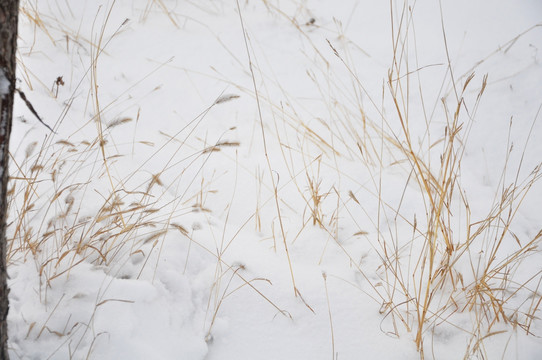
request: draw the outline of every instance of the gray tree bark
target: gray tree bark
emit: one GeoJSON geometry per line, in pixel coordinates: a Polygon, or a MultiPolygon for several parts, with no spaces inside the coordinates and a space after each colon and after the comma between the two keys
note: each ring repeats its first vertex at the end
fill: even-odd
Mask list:
{"type": "Polygon", "coordinates": [[[9,306],[8,299],[6,252],[6,220],[8,207],[6,195],[8,179],[9,143],[11,131],[13,110],[13,103],[16,84],[16,55],[19,0],[0,0],[0,183],[0,298],[0,360],[5,360],[9,359],[7,344],[8,335],[7,330],[7,318],[9,306]]]}

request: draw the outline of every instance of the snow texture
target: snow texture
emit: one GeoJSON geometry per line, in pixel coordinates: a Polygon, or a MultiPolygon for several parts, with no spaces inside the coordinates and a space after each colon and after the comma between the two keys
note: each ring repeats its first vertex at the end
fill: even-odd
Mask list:
{"type": "MultiPolygon", "coordinates": [[[[501,261],[537,237],[542,222],[540,181],[534,182],[526,196],[509,186],[536,177],[542,151],[541,97],[542,91],[542,7],[540,1],[466,0],[420,1],[318,0],[243,0],[238,2],[222,0],[102,1],[21,1],[18,79],[39,114],[55,123],[56,136],[35,121],[23,102],[16,100],[11,142],[9,240],[9,350],[11,359],[184,359],[188,360],[279,359],[420,359],[415,342],[418,318],[415,295],[424,289],[419,282],[418,253],[429,250],[423,241],[430,213],[428,195],[447,183],[423,190],[408,156],[398,148],[407,144],[391,93],[396,92],[401,113],[408,114],[409,141],[437,178],[458,102],[459,134],[451,159],[456,159],[454,193],[443,201],[454,244],[464,243],[504,197],[513,195],[512,205],[521,203],[495,261],[501,261]],[[408,293],[393,279],[398,267],[408,293]],[[393,48],[404,49],[394,61],[393,48]]],[[[538,243],[512,267],[503,266],[488,285],[510,322],[499,321],[476,337],[477,323],[486,321],[468,310],[476,282],[504,225],[500,223],[483,232],[454,265],[453,279],[437,287],[423,335],[425,359],[541,359],[542,349],[539,305],[542,257],[538,243]],[[507,278],[511,291],[497,290],[507,278]]],[[[0,71],[0,95],[7,92],[8,82],[0,71]]]]}
{"type": "Polygon", "coordinates": [[[4,71],[4,69],[0,69],[0,96],[2,97],[8,94],[9,92],[9,87],[10,83],[4,71]]]}

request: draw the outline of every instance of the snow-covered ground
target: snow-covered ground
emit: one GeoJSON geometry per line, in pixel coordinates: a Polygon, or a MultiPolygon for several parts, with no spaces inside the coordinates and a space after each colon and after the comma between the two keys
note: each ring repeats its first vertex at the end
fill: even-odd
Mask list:
{"type": "Polygon", "coordinates": [[[541,289],[542,159],[542,4],[539,0],[504,1],[238,0],[150,0],[84,1],[22,0],[19,35],[18,85],[54,133],[41,124],[21,100],[16,103],[11,146],[9,274],[10,278],[9,348],[11,359],[418,359],[542,359],[541,289]]]}

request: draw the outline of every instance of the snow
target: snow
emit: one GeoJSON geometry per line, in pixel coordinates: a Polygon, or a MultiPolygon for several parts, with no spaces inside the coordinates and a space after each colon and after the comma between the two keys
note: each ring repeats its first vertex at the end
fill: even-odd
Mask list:
{"type": "Polygon", "coordinates": [[[10,84],[3,69],[0,69],[0,96],[2,97],[7,94],[9,93],[9,84],[10,84]]]}
{"type": "MultiPolygon", "coordinates": [[[[448,281],[435,293],[423,336],[426,359],[488,358],[535,359],[542,355],[540,320],[527,320],[540,298],[540,203],[542,188],[540,181],[542,68],[539,50],[542,46],[542,7],[538,1],[444,1],[390,2],[358,0],[239,1],[208,0],[196,2],[175,0],[137,2],[122,1],[21,2],[18,77],[23,91],[57,135],[40,125],[21,101],[17,100],[11,140],[11,196],[8,238],[10,288],[9,351],[12,359],[382,359],[420,359],[415,343],[417,322],[415,291],[422,291],[417,254],[422,251],[429,199],[415,180],[412,164],[392,143],[407,144],[388,85],[389,69],[394,70],[392,39],[409,24],[408,37],[396,42],[406,49],[391,77],[402,81],[400,109],[407,115],[413,148],[437,176],[451,123],[458,99],[462,97],[460,141],[454,145],[454,154],[462,154],[454,193],[444,200],[454,244],[464,243],[507,195],[518,209],[494,261],[498,264],[533,239],[532,251],[501,269],[488,286],[497,289],[507,277],[509,289],[497,292],[511,323],[497,322],[488,327],[476,312],[465,310],[473,284],[490,255],[505,223],[492,223],[454,265],[455,287],[448,281]],[[394,266],[383,267],[382,256],[386,250],[401,271],[410,296],[393,279],[394,266]],[[509,188],[510,184],[528,185],[528,194],[509,188]],[[37,11],[44,23],[32,20],[37,11]],[[487,85],[479,98],[486,73],[487,85]]],[[[1,80],[0,94],[8,88],[1,80]]]]}

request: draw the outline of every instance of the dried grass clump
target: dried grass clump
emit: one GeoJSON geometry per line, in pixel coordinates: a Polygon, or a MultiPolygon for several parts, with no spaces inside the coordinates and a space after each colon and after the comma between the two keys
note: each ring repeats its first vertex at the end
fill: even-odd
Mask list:
{"type": "MultiPolygon", "coordinates": [[[[47,288],[54,279],[70,273],[71,269],[83,262],[106,268],[119,268],[132,256],[143,256],[146,260],[142,263],[139,275],[147,265],[148,255],[154,248],[160,248],[167,231],[184,229],[173,220],[180,214],[190,212],[188,188],[175,202],[170,199],[171,186],[179,179],[170,179],[167,185],[160,181],[160,174],[185,164],[188,159],[174,159],[179,152],[187,147],[184,140],[172,145],[183,132],[191,132],[199,125],[206,112],[189,123],[175,134],[166,139],[160,148],[137,164],[135,171],[123,149],[154,145],[145,141],[136,141],[135,136],[131,145],[115,143],[114,132],[119,127],[137,126],[139,119],[139,109],[134,123],[132,117],[111,115],[116,106],[116,102],[126,94],[118,94],[119,98],[102,105],[98,74],[100,58],[112,39],[116,37],[128,21],[123,21],[111,35],[107,35],[107,27],[114,4],[96,13],[89,41],[82,34],[63,25],[61,17],[66,15],[59,9],[59,17],[41,16],[39,10],[28,2],[21,3],[21,14],[52,40],[65,32],[67,56],[80,50],[68,45],[70,40],[82,48],[88,44],[90,49],[80,61],[89,63],[81,74],[76,70],[66,71],[75,78],[70,80],[71,96],[63,103],[57,101],[59,89],[68,80],[59,75],[50,90],[39,77],[24,65],[24,57],[19,59],[27,86],[32,90],[35,83],[39,84],[59,106],[58,118],[51,131],[41,143],[34,141],[27,145],[22,157],[16,149],[12,158],[8,199],[10,208],[8,250],[8,264],[34,259],[42,283],[47,288]],[[174,154],[165,158],[161,172],[150,175],[145,166],[168,150],[174,154]],[[93,125],[95,136],[82,140],[81,132],[92,133],[93,125]],[[81,117],[86,123],[64,127],[67,121],[76,123],[81,117]],[[103,22],[98,29],[93,28],[103,16],[103,22]],[[165,210],[158,214],[158,206],[165,210]]],[[[188,149],[193,164],[205,152],[188,149]]],[[[32,56],[33,44],[21,49],[25,56],[32,56]]],[[[72,14],[68,3],[65,9],[72,14]]],[[[187,237],[186,231],[180,233],[187,237]]]]}
{"type": "MultiPolygon", "coordinates": [[[[8,262],[34,260],[45,288],[83,262],[108,267],[122,263],[134,256],[143,256],[139,276],[148,265],[149,252],[161,248],[166,234],[173,230],[208,252],[217,263],[207,305],[206,341],[212,341],[212,330],[225,299],[246,285],[274,307],[278,313],[291,317],[252,284],[256,281],[271,282],[264,278],[244,278],[245,264],[228,264],[224,259],[227,249],[250,219],[257,231],[272,228],[273,250],[283,250],[294,296],[314,311],[302,297],[295,273],[295,259],[290,252],[291,246],[311,224],[328,237],[319,262],[333,244],[343,252],[350,266],[363,278],[362,291],[378,303],[387,335],[398,336],[410,332],[422,359],[441,328],[454,327],[468,337],[464,358],[476,355],[486,358],[485,341],[510,329],[531,335],[542,301],[540,290],[542,272],[530,265],[541,257],[542,230],[527,239],[514,230],[523,204],[542,177],[541,163],[523,177],[522,162],[513,165],[506,156],[496,196],[488,201],[488,213],[474,215],[462,176],[462,164],[475,118],[488,84],[488,76],[476,77],[473,71],[458,79],[449,58],[442,67],[441,88],[447,91],[435,106],[435,116],[423,116],[427,98],[411,89],[425,87],[418,76],[423,67],[412,68],[409,55],[416,54],[412,10],[406,2],[398,11],[392,5],[393,45],[391,64],[378,102],[359,77],[346,46],[340,48],[328,40],[329,48],[317,48],[307,31],[316,25],[313,17],[306,23],[288,15],[270,1],[263,1],[268,11],[286,19],[314,50],[315,63],[322,68],[307,71],[333,121],[308,121],[295,108],[295,96],[278,105],[259,83],[268,80],[256,65],[254,47],[244,23],[242,6],[236,2],[253,89],[237,88],[255,97],[258,113],[256,135],[263,150],[264,172],[258,167],[256,209],[230,240],[225,238],[231,206],[227,207],[222,237],[214,250],[191,239],[191,232],[176,219],[187,212],[208,213],[203,176],[199,193],[193,186],[210,156],[242,145],[235,141],[220,140],[201,149],[190,149],[186,143],[211,109],[240,96],[225,93],[174,135],[162,133],[166,140],[133,171],[120,174],[114,170],[126,154],[118,152],[111,132],[120,127],[137,126],[138,120],[127,116],[109,118],[105,115],[115,101],[105,106],[100,103],[98,61],[108,43],[104,34],[108,13],[100,31],[88,41],[79,34],[67,34],[66,41],[90,44],[89,92],[85,103],[92,105],[95,136],[87,140],[59,139],[50,135],[42,144],[33,141],[25,148],[23,161],[13,160],[9,197],[11,211],[8,262]],[[340,228],[346,219],[357,228],[350,238],[363,240],[378,265],[352,255],[340,228]],[[399,203],[391,201],[385,180],[391,171],[402,193],[399,203]],[[287,186],[294,188],[304,208],[289,212],[290,201],[284,194],[287,186]],[[289,176],[278,177],[276,158],[269,157],[271,149],[280,151],[289,176]],[[348,161],[369,174],[366,183],[356,179],[356,172],[341,165],[348,161]],[[332,57],[348,75],[349,84],[335,77],[332,57]],[[144,165],[158,159],[166,159],[157,172],[146,171],[144,165]],[[285,225],[286,213],[298,215],[301,220],[289,228],[285,225]],[[272,208],[272,220],[265,224],[264,205],[272,208]],[[510,167],[518,165],[512,181],[506,180],[510,167]],[[323,181],[324,174],[337,174],[336,182],[323,181]],[[274,124],[268,123],[265,110],[272,112],[274,124]],[[342,183],[357,184],[357,189],[343,187],[342,183]],[[264,188],[272,195],[260,200],[264,188]],[[412,202],[406,211],[403,201],[412,202]],[[101,200],[90,204],[87,198],[101,200]],[[174,168],[179,175],[169,176],[174,168]]],[[[178,28],[178,16],[161,1],[148,1],[140,20],[158,9],[178,28]]],[[[22,13],[48,35],[52,32],[34,8],[28,6],[22,13]]],[[[335,338],[328,286],[330,271],[323,273],[334,355],[335,338]]],[[[55,99],[64,81],[60,76],[48,91],[55,99]]],[[[74,100],[72,96],[57,124],[61,124],[74,100]]],[[[347,43],[337,23],[337,40],[347,43]]],[[[512,152],[512,144],[507,144],[507,156],[512,152]]],[[[305,14],[305,3],[298,7],[305,14]]]]}
{"type": "MultiPolygon", "coordinates": [[[[482,216],[477,208],[474,215],[469,201],[468,184],[462,182],[462,161],[470,145],[469,138],[488,84],[488,75],[476,78],[473,68],[464,76],[456,77],[449,55],[443,64],[434,65],[443,70],[432,80],[440,83],[439,101],[434,105],[424,91],[425,85],[418,74],[427,68],[419,65],[414,24],[414,7],[405,2],[390,3],[393,31],[391,63],[383,89],[373,92],[359,77],[350,52],[349,40],[338,30],[336,41],[327,40],[331,52],[350,76],[351,86],[333,71],[333,66],[322,54],[322,50],[313,45],[315,64],[322,66],[321,73],[313,69],[307,72],[320,93],[329,112],[330,120],[317,130],[308,126],[307,121],[294,110],[290,112],[276,105],[277,112],[287,125],[294,123],[305,143],[295,153],[292,144],[284,145],[286,164],[293,155],[309,159],[311,150],[320,171],[320,166],[337,173],[336,185],[328,192],[322,192],[320,175],[315,178],[306,173],[311,164],[305,164],[306,181],[304,187],[291,171],[292,179],[301,190],[313,223],[323,229],[345,253],[349,262],[360,272],[369,285],[366,294],[379,302],[384,324],[391,323],[390,336],[401,336],[401,327],[411,334],[422,359],[442,327],[451,327],[465,334],[468,339],[463,357],[479,356],[487,358],[484,342],[496,335],[509,331],[523,331],[530,336],[542,302],[539,289],[542,278],[542,272],[532,265],[541,259],[542,230],[527,238],[518,235],[520,211],[534,186],[540,186],[542,164],[537,165],[524,176],[523,158],[528,155],[523,149],[518,163],[510,163],[512,143],[506,145],[506,156],[500,165],[503,169],[495,197],[486,199],[488,211],[482,216]],[[360,229],[353,235],[368,240],[381,263],[376,269],[370,269],[354,259],[338,230],[339,211],[360,229]],[[340,188],[341,179],[353,176],[342,167],[340,159],[356,160],[370,175],[370,180],[360,185],[357,191],[340,188]],[[391,201],[388,193],[396,191],[385,186],[392,169],[396,183],[403,190],[399,203],[391,201]],[[322,209],[323,200],[338,203],[331,214],[322,209]],[[362,217],[356,214],[355,209],[361,209],[362,217]],[[513,166],[512,180],[507,179],[513,166]],[[334,42],[343,45],[339,51],[334,42]],[[374,280],[373,270],[379,278],[374,280]]],[[[309,36],[298,20],[265,1],[269,10],[293,23],[304,36],[309,36]]],[[[502,47],[507,48],[516,42],[526,31],[502,47]]],[[[447,51],[446,31],[442,25],[443,41],[447,51]]],[[[278,142],[285,142],[277,129],[278,142]]],[[[307,226],[304,221],[300,232],[307,226]]]]}

